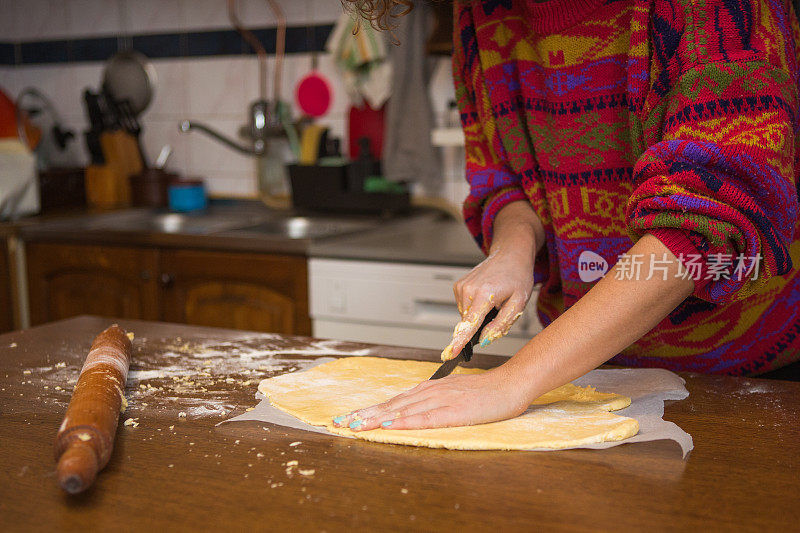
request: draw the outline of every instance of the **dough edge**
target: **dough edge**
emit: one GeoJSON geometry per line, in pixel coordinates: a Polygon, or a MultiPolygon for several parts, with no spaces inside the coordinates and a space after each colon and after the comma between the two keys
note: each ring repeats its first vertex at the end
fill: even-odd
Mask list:
{"type": "MultiPolygon", "coordinates": [[[[508,450],[557,449],[572,448],[584,445],[624,440],[637,434],[640,428],[636,419],[609,413],[629,406],[631,402],[630,398],[614,393],[600,393],[595,391],[593,387],[579,387],[569,384],[575,391],[574,397],[605,397],[604,401],[595,403],[594,407],[599,414],[604,414],[619,419],[612,427],[587,437],[575,439],[541,439],[537,441],[529,441],[516,445],[488,440],[480,442],[473,440],[462,443],[455,442],[451,439],[434,436],[426,437],[410,433],[424,430],[400,430],[378,429],[367,431],[354,431],[334,426],[328,417],[323,422],[318,418],[309,418],[289,405],[283,404],[275,395],[271,395],[267,382],[282,376],[275,376],[261,381],[258,388],[269,400],[273,406],[308,424],[324,428],[332,434],[347,437],[352,437],[371,442],[457,450],[508,450]]],[[[362,356],[341,358],[293,375],[297,376],[345,360],[367,360],[384,359],[396,363],[403,360],[362,356]]],[[[482,372],[484,370],[458,367],[457,373],[470,374],[482,372]]],[[[539,398],[544,398],[563,388],[557,388],[539,398]]],[[[531,405],[547,403],[537,399],[531,405]]],[[[439,367],[438,363],[430,363],[432,368],[439,367]]],[[[419,361],[407,360],[411,363],[422,363],[419,361]]],[[[480,424],[472,427],[481,427],[487,424],[480,424]]],[[[445,430],[449,428],[434,428],[445,430]]]]}

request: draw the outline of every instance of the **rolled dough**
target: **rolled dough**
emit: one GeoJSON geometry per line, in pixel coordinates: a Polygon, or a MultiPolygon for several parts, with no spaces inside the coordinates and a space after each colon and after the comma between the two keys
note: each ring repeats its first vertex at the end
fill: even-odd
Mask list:
{"type": "MultiPolygon", "coordinates": [[[[591,387],[583,387],[567,384],[541,396],[521,415],[513,419],[472,426],[414,430],[399,430],[381,429],[357,432],[333,426],[332,419],[336,416],[383,402],[429,378],[440,365],[435,363],[372,357],[347,357],[323,364],[303,372],[287,374],[264,380],[259,385],[259,390],[266,395],[274,406],[312,425],[324,426],[332,433],[378,442],[466,450],[521,450],[541,448],[560,449],[591,443],[621,440],[637,434],[639,427],[636,420],[609,413],[630,405],[630,398],[616,394],[598,392],[591,387]]],[[[484,370],[457,367],[454,373],[463,374],[480,373],[484,370]]]]}

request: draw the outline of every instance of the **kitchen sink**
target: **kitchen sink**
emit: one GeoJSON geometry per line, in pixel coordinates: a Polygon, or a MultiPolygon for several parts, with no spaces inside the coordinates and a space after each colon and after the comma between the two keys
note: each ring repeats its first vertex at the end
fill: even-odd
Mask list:
{"type": "Polygon", "coordinates": [[[253,226],[240,228],[226,232],[232,235],[243,236],[264,236],[294,239],[315,239],[343,235],[371,229],[378,225],[379,221],[372,219],[354,219],[356,220],[323,217],[288,216],[271,218],[253,226]]]}
{"type": "Polygon", "coordinates": [[[219,212],[178,213],[145,211],[134,211],[88,217],[82,225],[83,229],[94,230],[157,233],[175,233],[199,235],[216,233],[230,229],[249,226],[257,223],[264,219],[264,215],[245,213],[219,212]]]}
{"type": "Polygon", "coordinates": [[[308,240],[350,234],[375,228],[381,223],[380,219],[324,216],[299,216],[295,214],[271,211],[259,206],[234,207],[229,205],[212,207],[204,211],[189,213],[174,213],[161,209],[130,209],[122,211],[84,215],[72,218],[42,222],[35,227],[37,231],[53,231],[75,233],[108,233],[114,236],[121,233],[139,237],[163,235],[186,235],[279,240],[308,240]]]}

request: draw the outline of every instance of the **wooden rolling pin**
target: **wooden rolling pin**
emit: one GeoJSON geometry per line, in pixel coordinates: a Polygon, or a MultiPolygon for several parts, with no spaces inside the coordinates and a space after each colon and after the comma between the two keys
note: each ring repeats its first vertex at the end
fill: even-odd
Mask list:
{"type": "Polygon", "coordinates": [[[97,474],[107,463],[111,455],[117,426],[124,398],[123,394],[131,358],[131,340],[124,330],[115,324],[98,335],[94,340],[75,387],[65,416],[55,440],[55,457],[58,464],[57,475],[59,483],[64,490],[72,494],[82,492],[92,484],[97,474]]]}

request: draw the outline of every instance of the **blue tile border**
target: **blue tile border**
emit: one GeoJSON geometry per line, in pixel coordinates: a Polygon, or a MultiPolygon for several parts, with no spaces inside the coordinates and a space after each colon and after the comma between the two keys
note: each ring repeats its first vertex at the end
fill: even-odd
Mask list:
{"type": "Polygon", "coordinates": [[[9,43],[0,43],[0,65],[15,65],[15,48],[13,44],[9,43]]]}
{"type": "MultiPolygon", "coordinates": [[[[168,58],[222,56],[249,54],[255,53],[234,30],[212,30],[212,31],[140,34],[128,37],[133,48],[152,58],[168,58]]],[[[25,65],[72,62],[105,61],[122,47],[119,37],[98,37],[52,40],[30,41],[18,43],[0,42],[0,65],[25,65]]],[[[324,50],[324,45],[333,29],[332,24],[309,26],[292,26],[287,28],[286,39],[286,53],[300,53],[324,50]]],[[[275,54],[276,27],[252,29],[269,54],[275,54]]]]}
{"type": "Polygon", "coordinates": [[[145,35],[139,35],[131,37],[132,48],[140,52],[149,58],[174,58],[182,56],[182,34],[147,34],[145,35]]]}

